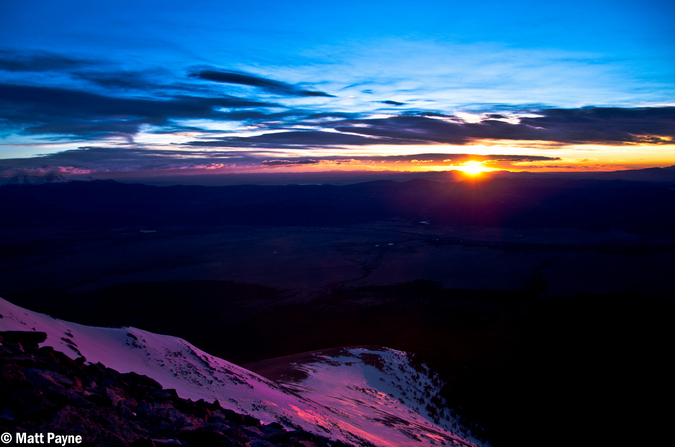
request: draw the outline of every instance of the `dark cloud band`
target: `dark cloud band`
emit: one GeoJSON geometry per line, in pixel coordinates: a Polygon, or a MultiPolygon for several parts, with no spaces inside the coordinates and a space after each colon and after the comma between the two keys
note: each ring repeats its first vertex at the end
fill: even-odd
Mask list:
{"type": "Polygon", "coordinates": [[[227,137],[216,139],[193,141],[188,145],[220,147],[259,147],[280,148],[291,147],[300,148],[381,145],[414,145],[437,144],[467,145],[482,140],[505,140],[529,142],[545,142],[562,145],[569,144],[589,144],[612,145],[635,144],[672,144],[675,139],[675,107],[656,108],[607,108],[549,109],[537,111],[537,117],[524,117],[510,123],[505,115],[494,114],[488,115],[479,122],[467,122],[456,116],[436,114],[395,115],[383,118],[364,118],[337,120],[314,125],[312,130],[277,132],[247,137],[227,137]]]}
{"type": "Polygon", "coordinates": [[[189,73],[189,76],[201,79],[215,82],[244,85],[258,87],[272,93],[284,95],[296,96],[334,97],[324,92],[305,90],[294,85],[249,74],[234,71],[214,70],[200,70],[189,73]]]}
{"type": "Polygon", "coordinates": [[[229,96],[221,96],[216,98],[187,96],[175,96],[164,99],[121,98],[76,90],[59,88],[0,84],[0,112],[6,121],[6,126],[22,127],[26,133],[46,133],[84,136],[91,135],[101,136],[123,133],[131,135],[137,133],[142,124],[163,125],[168,124],[173,118],[201,118],[224,119],[215,108],[253,108],[274,106],[271,104],[229,96]]]}
{"type": "Polygon", "coordinates": [[[4,160],[0,168],[0,177],[6,177],[22,169],[34,172],[88,173],[105,172],[158,171],[218,169],[228,167],[233,169],[266,167],[271,168],[293,167],[325,163],[334,164],[350,164],[356,167],[372,163],[400,164],[404,168],[408,164],[450,166],[470,161],[504,162],[509,163],[560,160],[554,157],[515,155],[434,154],[416,154],[392,156],[366,156],[348,157],[339,155],[320,157],[289,157],[285,156],[271,157],[269,151],[241,150],[214,152],[207,150],[173,150],[139,147],[134,148],[98,147],[84,147],[79,149],[65,151],[33,158],[4,160]]]}
{"type": "Polygon", "coordinates": [[[19,52],[0,49],[0,70],[12,72],[36,72],[57,71],[70,70],[84,66],[95,64],[95,62],[42,51],[19,52]]]}

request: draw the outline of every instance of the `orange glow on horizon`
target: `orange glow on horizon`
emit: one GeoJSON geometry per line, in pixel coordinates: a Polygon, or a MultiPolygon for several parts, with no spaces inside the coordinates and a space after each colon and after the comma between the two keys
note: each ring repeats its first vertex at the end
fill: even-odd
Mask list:
{"type": "MultiPolygon", "coordinates": [[[[295,173],[360,172],[448,172],[450,176],[457,174],[480,181],[487,174],[499,171],[544,173],[549,172],[605,172],[651,168],[663,168],[675,165],[675,144],[644,145],[625,145],[615,146],[582,144],[576,145],[563,145],[537,141],[524,145],[520,142],[491,140],[479,141],[471,145],[382,146],[369,147],[323,148],[299,151],[292,149],[271,149],[257,152],[247,160],[232,156],[217,157],[219,149],[195,151],[191,148],[157,146],[153,149],[165,149],[169,163],[151,164],[147,170],[143,165],[131,166],[125,171],[109,171],[107,166],[86,168],[91,176],[98,178],[160,177],[176,175],[295,173]]],[[[82,169],[67,165],[56,169],[69,175],[87,174],[82,169]]]]}
{"type": "Polygon", "coordinates": [[[468,161],[462,165],[453,167],[453,169],[461,171],[466,174],[472,176],[476,176],[484,172],[492,170],[484,166],[483,167],[483,162],[475,161],[468,161]]]}

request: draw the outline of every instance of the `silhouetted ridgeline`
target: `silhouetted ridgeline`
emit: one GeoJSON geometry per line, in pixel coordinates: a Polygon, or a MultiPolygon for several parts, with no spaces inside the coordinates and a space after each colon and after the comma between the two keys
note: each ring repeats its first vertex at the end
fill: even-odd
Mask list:
{"type": "Polygon", "coordinates": [[[54,224],[58,223],[99,228],[109,228],[132,225],[147,226],[289,225],[298,226],[344,225],[390,219],[429,220],[432,224],[519,228],[575,228],[594,231],[616,229],[638,234],[675,235],[675,185],[670,183],[554,179],[494,178],[495,179],[445,183],[417,179],[405,182],[381,181],[342,186],[323,185],[255,186],[224,186],[220,187],[186,186],[159,187],[103,181],[37,185],[7,185],[0,187],[0,200],[4,213],[2,224],[6,226],[54,224]]]}

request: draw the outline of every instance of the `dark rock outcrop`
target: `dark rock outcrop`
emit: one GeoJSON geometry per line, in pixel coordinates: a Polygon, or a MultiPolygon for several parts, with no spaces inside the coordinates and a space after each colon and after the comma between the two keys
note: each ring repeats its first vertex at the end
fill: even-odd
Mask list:
{"type": "Polygon", "coordinates": [[[46,340],[47,334],[43,332],[15,331],[5,331],[0,333],[0,340],[3,344],[20,345],[26,347],[37,348],[39,344],[46,340]]]}

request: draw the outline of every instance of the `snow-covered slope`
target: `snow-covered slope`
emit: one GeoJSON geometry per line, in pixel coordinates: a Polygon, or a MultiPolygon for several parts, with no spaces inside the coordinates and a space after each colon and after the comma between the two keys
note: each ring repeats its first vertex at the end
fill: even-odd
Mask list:
{"type": "Polygon", "coordinates": [[[466,428],[461,426],[446,407],[445,401],[438,393],[442,385],[440,379],[423,364],[415,367],[406,353],[388,348],[365,347],[337,348],[306,353],[258,362],[246,366],[304,397],[353,418],[380,422],[382,426],[372,426],[369,434],[362,436],[367,439],[371,436],[386,438],[388,429],[394,429],[409,439],[397,435],[395,445],[416,445],[411,440],[425,444],[443,440],[443,435],[435,432],[439,427],[479,444],[478,440],[471,438],[466,428]]]}
{"type": "Polygon", "coordinates": [[[436,391],[433,377],[412,368],[404,353],[395,350],[354,348],[336,352],[334,356],[320,355],[300,366],[303,373],[302,380],[280,384],[206,353],[176,337],[160,335],[134,328],[109,328],[91,327],[59,320],[46,315],[27,310],[0,299],[0,330],[34,330],[48,333],[45,344],[74,358],[83,356],[91,363],[99,362],[122,373],[133,371],[151,377],[167,388],[175,389],[180,397],[193,399],[218,400],[224,408],[251,415],[266,423],[277,421],[288,427],[299,427],[318,434],[358,445],[398,446],[445,445],[471,446],[477,443],[452,432],[453,419],[444,413],[435,424],[425,409],[429,399],[436,391]],[[420,416],[415,407],[427,416],[420,416]]]}

